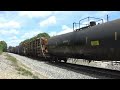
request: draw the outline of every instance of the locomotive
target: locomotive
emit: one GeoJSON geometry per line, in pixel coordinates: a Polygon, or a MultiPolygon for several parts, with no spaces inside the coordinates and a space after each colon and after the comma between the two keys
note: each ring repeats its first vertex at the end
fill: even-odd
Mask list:
{"type": "MultiPolygon", "coordinates": [[[[103,61],[101,60],[114,61],[119,61],[120,59],[120,54],[119,56],[120,50],[120,29],[120,19],[115,19],[117,20],[110,21],[103,23],[103,20],[104,19],[99,19],[97,18],[99,22],[101,20],[102,22],[97,24],[97,21],[90,21],[88,25],[84,27],[80,27],[81,25],[81,21],[85,19],[80,20],[79,23],[73,23],[73,32],[71,32],[64,34],[51,37],[50,38],[46,40],[46,38],[44,37],[39,38],[38,41],[38,45],[40,45],[40,49],[39,49],[41,57],[45,58],[46,59],[58,62],[61,62],[62,59],[65,62],[67,62],[67,59],[70,58],[83,59],[90,60],[103,61]],[[79,24],[79,28],[74,30],[75,24],[79,24]]],[[[37,56],[38,54],[33,51],[31,52],[35,54],[32,56],[37,56]]],[[[36,51],[38,46],[32,46],[35,47],[30,49],[34,49],[36,47],[36,51]]],[[[88,17],[88,19],[92,18],[94,17],[88,17]]],[[[27,52],[30,53],[30,51],[27,52]]],[[[27,46],[26,49],[28,48],[27,46]]],[[[30,55],[29,53],[28,55],[30,55]]]]}

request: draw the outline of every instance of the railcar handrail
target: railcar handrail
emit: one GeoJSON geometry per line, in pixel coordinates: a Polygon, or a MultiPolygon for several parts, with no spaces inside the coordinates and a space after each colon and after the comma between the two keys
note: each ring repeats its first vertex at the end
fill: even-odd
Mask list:
{"type": "MultiPolygon", "coordinates": [[[[80,20],[79,19],[79,23],[74,22],[73,25],[73,30],[74,32],[74,27],[75,29],[76,25],[79,25],[79,31],[81,28],[80,26],[82,25],[86,25],[86,27],[89,27],[89,24],[82,24],[81,21],[88,19],[88,23],[89,23],[91,18],[94,19],[98,19],[94,21],[96,22],[101,21],[102,21],[103,24],[103,19],[99,18],[91,17],[87,17],[85,18],[84,18],[80,20]]],[[[76,30],[78,30],[77,28],[76,30]]]]}

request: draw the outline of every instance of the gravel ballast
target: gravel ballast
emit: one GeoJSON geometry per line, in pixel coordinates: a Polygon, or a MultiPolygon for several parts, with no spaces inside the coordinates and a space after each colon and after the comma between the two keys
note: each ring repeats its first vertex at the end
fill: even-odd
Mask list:
{"type": "Polygon", "coordinates": [[[9,53],[12,57],[13,56],[22,63],[26,65],[27,67],[32,68],[30,69],[34,72],[37,72],[39,76],[40,76],[45,79],[97,79],[97,78],[93,76],[94,77],[86,75],[79,73],[66,69],[52,65],[51,65],[48,63],[47,62],[34,60],[30,58],[23,56],[21,56],[17,54],[9,53]]]}
{"type": "Polygon", "coordinates": [[[69,63],[73,63],[83,65],[91,66],[96,67],[105,68],[109,69],[116,70],[120,71],[120,62],[116,63],[115,64],[115,60],[114,62],[112,61],[91,61],[90,63],[82,59],[75,60],[73,59],[74,60],[70,59],[68,61],[69,63]]]}

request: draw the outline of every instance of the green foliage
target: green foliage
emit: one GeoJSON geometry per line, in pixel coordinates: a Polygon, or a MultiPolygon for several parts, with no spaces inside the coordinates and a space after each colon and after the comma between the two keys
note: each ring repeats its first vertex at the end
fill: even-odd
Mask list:
{"type": "MultiPolygon", "coordinates": [[[[11,61],[12,63],[16,68],[15,69],[20,72],[17,73],[27,76],[31,76],[35,79],[39,79],[39,77],[34,75],[32,72],[18,65],[21,65],[19,64],[18,64],[18,60],[14,57],[10,55],[8,53],[6,54],[7,58],[6,59],[11,61]]],[[[25,65],[24,67],[26,67],[25,65]]]]}
{"type": "Polygon", "coordinates": [[[37,38],[42,37],[50,38],[50,36],[46,33],[41,33],[37,35],[37,38]]]}
{"type": "Polygon", "coordinates": [[[24,69],[26,68],[21,67],[17,67],[16,70],[20,71],[17,73],[23,75],[27,76],[31,76],[35,79],[39,79],[39,77],[34,75],[31,71],[24,69]]]}
{"type": "Polygon", "coordinates": [[[6,52],[7,50],[7,43],[4,41],[0,41],[0,51],[2,51],[6,52]]]}
{"type": "Polygon", "coordinates": [[[24,43],[28,43],[33,41],[38,38],[42,37],[46,37],[47,39],[50,38],[49,34],[45,33],[39,33],[39,34],[29,39],[27,39],[20,43],[20,45],[24,43]]]}
{"type": "Polygon", "coordinates": [[[27,43],[31,40],[27,39],[23,41],[19,44],[21,45],[21,44],[26,42],[27,43]]]}
{"type": "Polygon", "coordinates": [[[11,61],[12,63],[12,65],[17,66],[17,59],[16,58],[12,56],[7,53],[5,56],[6,56],[6,59],[11,61]]]}

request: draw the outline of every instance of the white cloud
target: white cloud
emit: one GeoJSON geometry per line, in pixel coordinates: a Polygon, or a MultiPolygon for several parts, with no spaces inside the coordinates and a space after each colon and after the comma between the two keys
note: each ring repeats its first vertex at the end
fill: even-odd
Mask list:
{"type": "Polygon", "coordinates": [[[19,23],[15,21],[10,21],[8,22],[0,22],[0,28],[20,28],[20,23],[19,23]]]}
{"type": "Polygon", "coordinates": [[[59,35],[71,32],[73,31],[73,29],[65,25],[62,26],[62,31],[58,32],[57,35],[59,35]]]}
{"type": "Polygon", "coordinates": [[[58,32],[53,31],[55,32],[50,32],[49,34],[50,36],[54,36],[64,34],[71,32],[73,32],[73,29],[65,25],[62,26],[62,31],[58,32]]]}
{"type": "Polygon", "coordinates": [[[49,35],[52,36],[56,36],[57,34],[57,32],[50,32],[49,35]]]}
{"type": "Polygon", "coordinates": [[[7,45],[10,46],[15,46],[19,45],[19,43],[23,40],[17,39],[13,40],[7,41],[7,45]]]}
{"type": "Polygon", "coordinates": [[[47,19],[39,23],[41,27],[49,25],[56,24],[56,17],[54,16],[52,16],[47,19]]]}
{"type": "Polygon", "coordinates": [[[32,37],[37,35],[38,34],[42,32],[38,30],[34,31],[36,30],[32,31],[31,31],[24,34],[21,38],[25,39],[32,38],[32,37]]]}
{"type": "Polygon", "coordinates": [[[8,46],[15,46],[19,45],[20,42],[24,40],[19,38],[18,37],[14,35],[10,37],[9,36],[8,40],[6,40],[8,46]]]}
{"type": "Polygon", "coordinates": [[[9,38],[11,39],[9,40],[14,40],[19,39],[15,36],[13,36],[9,38]]]}
{"type": "Polygon", "coordinates": [[[15,29],[6,30],[2,29],[1,31],[0,29],[0,34],[3,35],[10,36],[11,35],[15,35],[19,34],[19,31],[15,29]]]}
{"type": "Polygon", "coordinates": [[[30,18],[37,17],[46,17],[52,14],[52,11],[20,11],[17,13],[21,16],[26,16],[30,18]]]}
{"type": "Polygon", "coordinates": [[[17,35],[21,34],[20,33],[17,29],[21,27],[19,22],[14,21],[14,20],[9,21],[8,22],[6,18],[3,18],[6,20],[1,21],[0,24],[0,32],[1,38],[7,42],[8,46],[10,45],[14,46],[15,45],[20,41],[16,36],[17,35]],[[5,38],[4,39],[4,37],[5,37],[5,38]]]}

